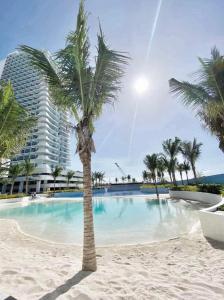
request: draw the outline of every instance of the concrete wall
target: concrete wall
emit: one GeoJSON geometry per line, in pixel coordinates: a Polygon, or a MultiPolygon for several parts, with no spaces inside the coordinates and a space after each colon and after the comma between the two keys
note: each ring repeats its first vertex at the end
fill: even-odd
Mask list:
{"type": "Polygon", "coordinates": [[[217,195],[215,194],[198,192],[182,191],[171,191],[170,189],[169,193],[171,198],[189,200],[198,201],[202,203],[207,203],[213,205],[218,204],[222,199],[221,195],[217,195]]]}
{"type": "Polygon", "coordinates": [[[220,205],[224,205],[224,199],[219,195],[212,194],[208,193],[195,192],[181,191],[170,191],[171,198],[180,199],[193,200],[198,201],[202,203],[207,203],[213,205],[210,207],[199,211],[199,216],[202,229],[204,236],[213,240],[224,242],[224,212],[218,211],[216,210],[220,205]]]}

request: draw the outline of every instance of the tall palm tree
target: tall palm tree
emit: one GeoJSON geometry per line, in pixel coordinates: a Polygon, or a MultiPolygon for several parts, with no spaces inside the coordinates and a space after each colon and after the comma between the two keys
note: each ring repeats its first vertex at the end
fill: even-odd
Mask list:
{"type": "Polygon", "coordinates": [[[173,167],[173,161],[174,163],[173,159],[172,161],[163,154],[161,154],[160,157],[161,160],[163,160],[163,162],[167,172],[168,172],[169,178],[170,178],[170,182],[173,183],[172,173],[173,167]]]}
{"type": "Polygon", "coordinates": [[[57,52],[53,61],[46,56],[43,52],[27,46],[19,47],[25,52],[29,54],[33,65],[40,69],[43,73],[49,85],[52,97],[55,101],[55,104],[69,110],[77,122],[73,127],[77,136],[77,151],[83,166],[84,188],[84,224],[83,255],[82,270],[89,271],[93,271],[97,270],[93,221],[92,202],[91,169],[91,153],[95,152],[95,148],[93,139],[94,125],[94,121],[99,118],[103,110],[104,104],[113,104],[117,98],[117,94],[121,88],[121,80],[124,74],[124,66],[127,65],[128,57],[121,53],[110,49],[106,43],[101,27],[98,35],[97,56],[95,60],[95,67],[90,60],[90,46],[88,36],[87,19],[87,15],[84,10],[84,5],[81,0],[77,20],[76,30],[68,35],[65,48],[57,52]]]}
{"type": "Polygon", "coordinates": [[[173,78],[169,82],[171,93],[172,93],[182,100],[185,105],[190,107],[195,110],[196,114],[201,120],[204,125],[218,138],[219,142],[219,146],[222,151],[224,151],[224,128],[223,124],[224,118],[223,119],[224,113],[224,56],[220,54],[220,53],[215,46],[211,51],[211,59],[205,59],[199,58],[200,67],[199,71],[195,73],[194,84],[186,81],[179,81],[173,78]]]}
{"type": "Polygon", "coordinates": [[[165,181],[164,174],[166,170],[166,167],[163,157],[162,158],[159,154],[158,160],[158,164],[157,168],[158,176],[159,177],[161,182],[164,182],[165,181]]]}
{"type": "Polygon", "coordinates": [[[116,185],[118,182],[118,178],[116,176],[115,181],[116,185]]]}
{"type": "Polygon", "coordinates": [[[183,164],[183,171],[185,171],[187,182],[188,186],[189,185],[188,172],[189,171],[191,170],[189,162],[185,160],[183,164]]]}
{"type": "Polygon", "coordinates": [[[131,179],[131,175],[128,174],[127,177],[128,182],[130,182],[131,179]]]}
{"type": "Polygon", "coordinates": [[[144,163],[149,171],[150,171],[150,175],[152,179],[156,190],[157,198],[159,198],[159,196],[157,184],[157,170],[159,161],[159,157],[157,153],[156,155],[155,153],[151,155],[146,155],[145,160],[144,158],[144,163]]]}
{"type": "Polygon", "coordinates": [[[54,183],[54,193],[55,191],[55,185],[57,177],[59,177],[61,175],[63,168],[59,166],[54,166],[56,167],[52,170],[51,175],[53,177],[54,183]]]}
{"type": "Polygon", "coordinates": [[[193,141],[194,142],[187,141],[183,142],[181,146],[181,151],[185,159],[190,163],[192,171],[193,171],[195,182],[197,182],[197,177],[195,164],[197,159],[199,158],[201,153],[201,149],[202,143],[197,143],[197,141],[195,137],[193,141]]]}
{"type": "Polygon", "coordinates": [[[16,164],[14,165],[10,165],[9,170],[9,175],[11,183],[10,194],[14,193],[13,192],[14,184],[17,177],[22,173],[23,169],[22,165],[20,164],[16,164]]]}
{"type": "Polygon", "coordinates": [[[181,178],[182,185],[184,185],[183,178],[182,174],[184,170],[184,167],[182,163],[177,163],[177,168],[176,166],[177,170],[177,172],[178,170],[181,178]]]}
{"type": "Polygon", "coordinates": [[[26,184],[25,189],[27,195],[28,193],[29,177],[32,175],[35,169],[35,165],[32,163],[31,163],[30,159],[25,159],[24,163],[22,165],[23,173],[25,176],[26,180],[26,184]]]}
{"type": "Polygon", "coordinates": [[[70,181],[73,177],[75,174],[75,172],[71,170],[69,170],[66,175],[67,181],[67,187],[69,187],[70,181]]]}
{"type": "Polygon", "coordinates": [[[143,182],[147,182],[148,180],[148,174],[146,170],[145,170],[142,172],[143,182]]]}
{"type": "Polygon", "coordinates": [[[19,152],[24,145],[31,130],[36,124],[36,119],[29,114],[16,100],[13,89],[11,83],[0,82],[0,167],[3,165],[2,160],[8,158],[9,158],[19,152]]]}
{"type": "Polygon", "coordinates": [[[173,182],[176,186],[176,183],[175,171],[177,160],[177,156],[180,151],[180,148],[181,140],[177,137],[176,136],[174,140],[170,139],[165,140],[162,145],[165,153],[169,158],[170,160],[170,164],[173,181],[173,182]]]}
{"type": "Polygon", "coordinates": [[[102,183],[104,179],[105,175],[105,173],[103,172],[99,172],[98,179],[99,177],[99,185],[103,186],[102,185],[102,183]]]}

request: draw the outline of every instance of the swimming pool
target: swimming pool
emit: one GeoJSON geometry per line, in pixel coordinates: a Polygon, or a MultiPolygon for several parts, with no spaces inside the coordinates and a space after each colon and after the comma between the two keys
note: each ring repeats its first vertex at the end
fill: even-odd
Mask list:
{"type": "MultiPolygon", "coordinates": [[[[123,244],[133,244],[164,240],[176,237],[188,232],[199,222],[197,211],[201,206],[197,203],[193,204],[189,202],[166,199],[157,200],[152,198],[152,196],[141,196],[132,195],[128,196],[106,197],[95,197],[93,203],[94,221],[95,225],[96,245],[123,244]]],[[[60,199],[41,202],[16,203],[0,208],[0,218],[15,219],[18,223],[24,232],[42,239],[56,242],[82,244],[83,230],[83,204],[81,199],[72,200],[58,200],[60,199]]]]}

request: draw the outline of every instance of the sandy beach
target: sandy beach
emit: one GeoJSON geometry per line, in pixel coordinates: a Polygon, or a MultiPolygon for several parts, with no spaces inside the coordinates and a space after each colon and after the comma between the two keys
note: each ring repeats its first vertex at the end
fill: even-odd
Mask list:
{"type": "Polygon", "coordinates": [[[81,262],[81,247],[68,246],[43,242],[27,236],[19,231],[14,221],[0,220],[0,290],[21,300],[32,299],[77,299],[81,300],[96,299],[180,299],[192,299],[197,300],[206,299],[224,299],[224,252],[218,244],[212,245],[203,238],[200,230],[186,237],[159,243],[145,245],[97,248],[98,271],[94,273],[80,272],[81,262]]]}

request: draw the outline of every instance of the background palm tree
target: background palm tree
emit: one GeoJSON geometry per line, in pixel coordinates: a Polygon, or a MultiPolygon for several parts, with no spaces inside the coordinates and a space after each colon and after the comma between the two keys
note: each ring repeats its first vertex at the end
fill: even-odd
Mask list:
{"type": "Polygon", "coordinates": [[[197,182],[197,177],[195,164],[197,159],[199,158],[201,153],[201,149],[202,143],[197,143],[197,141],[195,137],[193,141],[193,142],[188,141],[182,142],[181,147],[181,151],[185,159],[190,163],[192,171],[193,171],[195,182],[197,182]]]}
{"type": "Polygon", "coordinates": [[[32,175],[35,169],[35,165],[32,163],[31,163],[30,159],[25,159],[24,163],[22,163],[22,169],[26,179],[26,183],[25,190],[26,194],[28,194],[29,176],[31,176],[32,175]]]}
{"type": "Polygon", "coordinates": [[[185,160],[183,164],[183,171],[185,171],[187,182],[188,186],[189,185],[188,172],[189,171],[191,170],[189,162],[185,160]]]}
{"type": "Polygon", "coordinates": [[[165,140],[162,145],[165,153],[169,158],[170,160],[170,170],[172,174],[173,183],[176,185],[175,169],[176,167],[177,160],[177,156],[180,151],[180,148],[181,140],[177,137],[176,136],[174,140],[170,139],[165,140]]]}
{"type": "Polygon", "coordinates": [[[75,172],[71,170],[69,170],[66,175],[67,181],[67,187],[69,187],[70,181],[73,177],[75,174],[75,172]]]}
{"type": "Polygon", "coordinates": [[[2,159],[9,158],[19,152],[24,145],[26,141],[31,129],[36,125],[36,119],[32,116],[17,102],[14,94],[12,85],[9,83],[5,83],[1,82],[0,85],[0,168],[2,164],[2,159]]]}
{"type": "Polygon", "coordinates": [[[14,184],[17,177],[22,173],[23,169],[22,165],[20,164],[16,164],[14,165],[10,165],[9,170],[9,175],[11,183],[10,192],[11,195],[13,192],[14,184]]]}
{"type": "Polygon", "coordinates": [[[148,180],[148,174],[146,170],[145,170],[142,172],[143,182],[147,182],[148,180]]]}
{"type": "Polygon", "coordinates": [[[130,182],[131,179],[131,175],[128,174],[127,177],[128,182],[130,182]]]}
{"type": "Polygon", "coordinates": [[[56,53],[54,61],[50,60],[43,52],[24,45],[20,49],[29,54],[33,65],[40,69],[44,75],[49,85],[50,91],[56,105],[68,109],[75,119],[77,123],[72,127],[76,131],[77,141],[77,151],[83,166],[84,194],[84,237],[82,270],[89,271],[93,271],[97,270],[96,259],[93,219],[92,204],[91,167],[91,153],[95,152],[95,148],[93,139],[94,125],[94,121],[102,114],[104,104],[114,103],[121,88],[121,79],[124,73],[123,68],[127,63],[128,59],[124,54],[110,49],[105,42],[104,36],[100,27],[98,36],[97,55],[95,62],[95,67],[90,60],[90,46],[88,37],[87,16],[84,10],[84,5],[81,0],[77,20],[76,30],[68,35],[65,48],[56,53]]]}
{"type": "Polygon", "coordinates": [[[219,141],[219,146],[222,151],[224,151],[224,103],[224,56],[220,54],[220,53],[215,46],[211,51],[211,59],[205,59],[199,58],[200,69],[196,74],[195,72],[194,84],[186,81],[179,81],[173,78],[169,80],[170,89],[172,93],[182,100],[184,104],[194,109],[197,115],[201,119],[203,123],[212,133],[216,135],[219,141]]]}
{"type": "Polygon", "coordinates": [[[175,161],[171,160],[164,155],[162,153],[161,158],[163,161],[165,167],[170,179],[170,182],[173,183],[172,172],[173,168],[173,164],[174,162],[175,161]]]}
{"type": "Polygon", "coordinates": [[[144,163],[149,171],[150,171],[150,176],[152,179],[155,186],[157,197],[158,199],[159,197],[159,196],[157,184],[157,170],[159,161],[158,154],[155,154],[155,153],[151,155],[146,155],[145,160],[144,158],[144,163]]]}
{"type": "Polygon", "coordinates": [[[118,182],[118,178],[116,176],[115,181],[116,185],[118,182]]]}
{"type": "Polygon", "coordinates": [[[57,177],[59,177],[61,175],[63,168],[59,166],[54,166],[56,167],[52,170],[51,175],[53,177],[54,183],[54,193],[55,191],[55,185],[57,177]]]}
{"type": "Polygon", "coordinates": [[[183,178],[182,174],[184,170],[184,167],[182,163],[177,163],[177,166],[176,167],[178,172],[179,172],[182,184],[183,185],[184,185],[183,178]]]}

